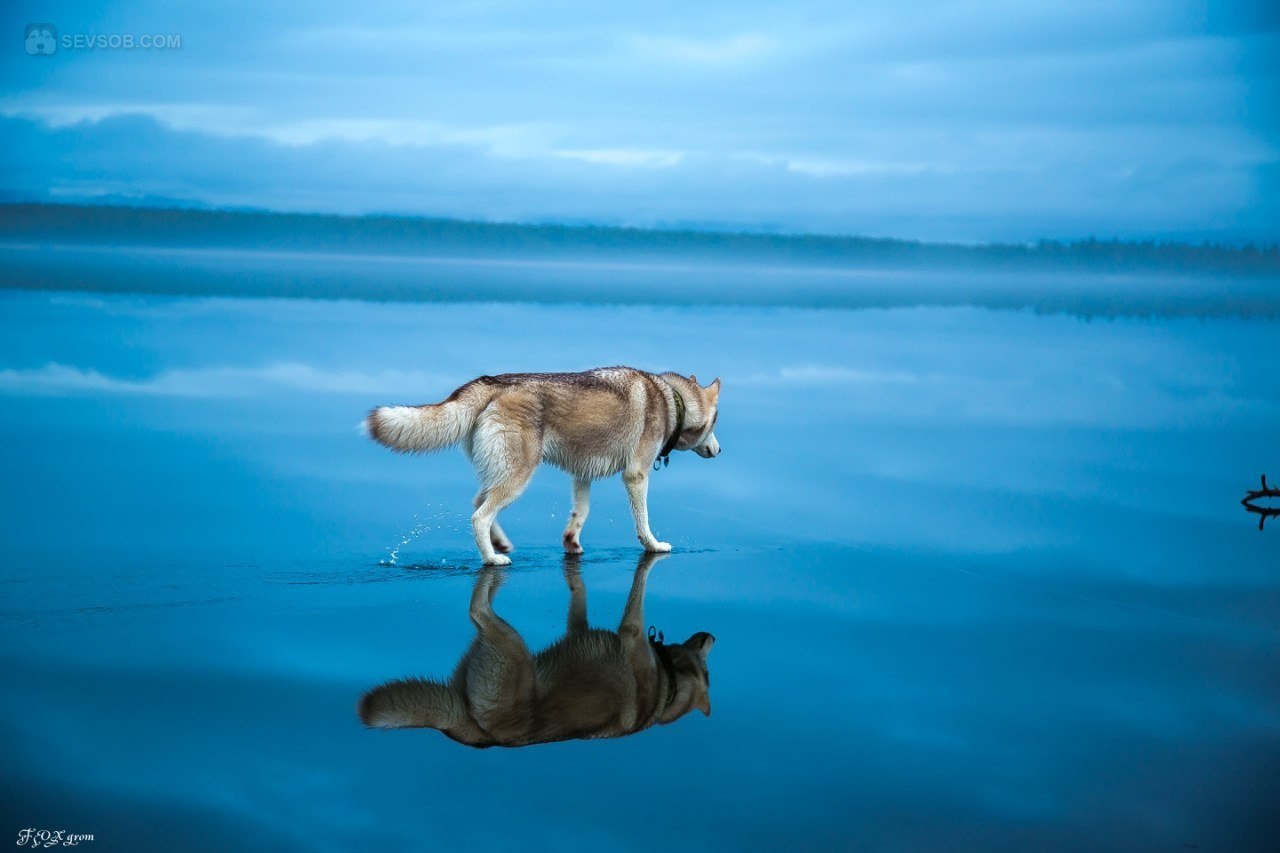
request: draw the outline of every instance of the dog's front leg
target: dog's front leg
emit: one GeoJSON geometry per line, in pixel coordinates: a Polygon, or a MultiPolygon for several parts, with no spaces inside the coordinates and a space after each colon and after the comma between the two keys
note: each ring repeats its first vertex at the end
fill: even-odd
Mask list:
{"type": "Polygon", "coordinates": [[[647,551],[640,559],[633,576],[633,582],[619,627],[619,636],[628,637],[643,638],[645,626],[644,607],[647,579],[652,568],[658,561],[667,559],[666,555],[647,551]]]}
{"type": "Polygon", "coordinates": [[[623,477],[628,493],[636,526],[637,534],[646,551],[662,553],[671,551],[671,544],[658,541],[650,529],[647,508],[647,498],[649,475],[647,467],[638,469],[629,469],[624,472],[623,477]]]}
{"type": "Polygon", "coordinates": [[[590,481],[585,479],[576,478],[573,487],[573,505],[567,525],[563,535],[563,544],[567,554],[582,554],[583,550],[579,537],[589,513],[590,481]]]}
{"type": "Polygon", "coordinates": [[[570,593],[570,600],[568,612],[566,634],[581,634],[589,630],[585,586],[581,577],[580,562],[575,555],[566,555],[564,562],[564,574],[570,593]]]}

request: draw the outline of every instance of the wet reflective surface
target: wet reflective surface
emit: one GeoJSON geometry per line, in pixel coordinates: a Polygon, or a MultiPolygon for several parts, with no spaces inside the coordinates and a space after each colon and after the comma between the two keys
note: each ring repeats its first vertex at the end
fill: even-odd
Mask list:
{"type": "Polygon", "coordinates": [[[477,632],[449,680],[414,677],[391,680],[366,692],[358,706],[358,716],[371,729],[432,728],[469,747],[524,746],[575,739],[610,738],[631,735],[655,725],[669,724],[695,709],[710,717],[708,656],[715,637],[700,631],[682,643],[666,644],[664,633],[651,626],[645,630],[644,598],[649,572],[655,562],[670,555],[645,554],[640,560],[617,631],[591,627],[587,614],[587,598],[577,555],[565,557],[564,573],[570,596],[565,634],[540,652],[532,653],[518,631],[495,611],[493,601],[505,573],[488,567],[478,573],[467,611],[477,632]]]}
{"type": "MultiPolygon", "coordinates": [[[[1280,363],[1270,357],[1280,326],[1262,319],[1124,318],[1105,320],[957,307],[858,311],[584,306],[418,305],[7,294],[0,295],[0,463],[5,473],[0,656],[6,764],[0,801],[6,825],[95,833],[94,849],[582,848],[631,850],[731,848],[1273,850],[1280,835],[1273,807],[1280,774],[1280,536],[1239,504],[1262,472],[1280,472],[1280,363]],[[431,730],[369,731],[356,716],[361,695],[387,679],[448,678],[477,637],[469,606],[480,580],[468,523],[474,476],[462,454],[398,458],[357,435],[356,424],[373,402],[434,400],[468,377],[509,369],[574,369],[615,362],[723,376],[719,459],[676,456],[650,486],[652,526],[677,550],[649,570],[644,614],[671,642],[710,632],[713,716],[695,712],[627,737],[571,739],[524,749],[469,749],[431,730]]],[[[565,638],[572,595],[559,545],[569,498],[568,477],[546,467],[502,520],[517,549],[492,607],[534,652],[565,638]]],[[[593,627],[617,629],[635,578],[638,553],[621,482],[597,483],[579,571],[593,627]]]]}

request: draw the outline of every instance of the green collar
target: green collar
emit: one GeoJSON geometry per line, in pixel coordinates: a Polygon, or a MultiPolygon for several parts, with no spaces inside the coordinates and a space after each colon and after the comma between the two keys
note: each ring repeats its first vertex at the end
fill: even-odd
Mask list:
{"type": "Polygon", "coordinates": [[[676,412],[676,421],[674,429],[655,459],[654,464],[654,471],[669,464],[669,457],[684,429],[686,409],[684,399],[678,390],[671,384],[667,383],[673,394],[676,412]]]}

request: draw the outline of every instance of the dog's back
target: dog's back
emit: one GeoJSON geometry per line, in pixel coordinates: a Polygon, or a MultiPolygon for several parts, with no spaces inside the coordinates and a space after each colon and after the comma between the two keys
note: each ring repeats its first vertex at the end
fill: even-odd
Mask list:
{"type": "Polygon", "coordinates": [[[460,387],[439,404],[419,406],[385,406],[372,410],[365,423],[373,439],[399,452],[431,452],[461,443],[480,469],[494,467],[500,462],[528,468],[544,460],[573,474],[590,480],[618,473],[647,432],[662,433],[668,414],[659,377],[630,367],[611,367],[576,373],[516,373],[481,377],[460,387]]]}
{"type": "Polygon", "coordinates": [[[635,731],[643,713],[644,700],[654,694],[656,678],[639,683],[617,632],[599,629],[569,633],[533,658],[537,675],[537,695],[528,742],[545,742],[575,738],[618,737],[635,731]]]}

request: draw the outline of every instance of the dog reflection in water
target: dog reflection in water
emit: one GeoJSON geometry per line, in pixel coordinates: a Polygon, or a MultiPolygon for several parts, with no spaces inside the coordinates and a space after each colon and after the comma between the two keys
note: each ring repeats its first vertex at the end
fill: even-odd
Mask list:
{"type": "Polygon", "coordinates": [[[478,632],[448,682],[414,678],[391,681],[365,693],[357,709],[362,722],[373,728],[434,728],[460,743],[476,747],[521,746],[574,739],[619,737],[673,721],[696,709],[710,716],[709,681],[706,659],[715,637],[699,631],[683,643],[667,645],[646,633],[643,604],[648,574],[655,561],[667,555],[647,554],[639,563],[618,631],[589,628],[586,612],[586,592],[574,557],[566,557],[565,575],[571,592],[566,635],[540,653],[532,654],[514,628],[494,612],[492,602],[502,576],[490,568],[479,574],[470,600],[470,617],[478,632]]]}

